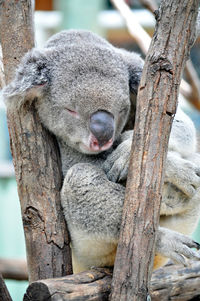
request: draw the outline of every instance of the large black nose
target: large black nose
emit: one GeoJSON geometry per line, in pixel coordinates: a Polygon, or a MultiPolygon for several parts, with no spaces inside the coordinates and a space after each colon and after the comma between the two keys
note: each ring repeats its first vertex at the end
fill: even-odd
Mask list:
{"type": "Polygon", "coordinates": [[[101,147],[107,143],[113,136],[114,130],[114,118],[112,114],[106,111],[98,111],[91,115],[90,122],[90,126],[89,124],[90,130],[97,140],[99,144],[100,148],[101,147]]]}

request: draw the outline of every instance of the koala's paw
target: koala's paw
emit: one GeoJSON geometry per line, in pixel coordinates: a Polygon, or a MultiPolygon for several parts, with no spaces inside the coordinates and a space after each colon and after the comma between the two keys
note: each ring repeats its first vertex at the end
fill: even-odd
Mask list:
{"type": "Polygon", "coordinates": [[[131,148],[132,138],[131,138],[124,141],[120,144],[118,146],[107,158],[103,165],[103,169],[107,175],[108,179],[113,182],[117,182],[126,180],[128,172],[129,161],[131,148]]]}
{"type": "Polygon", "coordinates": [[[200,253],[192,249],[193,248],[200,249],[200,245],[189,237],[180,233],[164,228],[159,227],[158,235],[156,243],[156,252],[157,252],[164,256],[169,258],[175,262],[176,263],[180,263],[184,265],[185,266],[187,266],[187,259],[200,260],[200,253]]]}
{"type": "Polygon", "coordinates": [[[172,153],[168,153],[166,168],[165,178],[165,182],[168,182],[173,184],[174,185],[190,198],[193,197],[196,191],[200,186],[200,162],[199,160],[199,164],[193,162],[189,160],[178,157],[172,153]]]}

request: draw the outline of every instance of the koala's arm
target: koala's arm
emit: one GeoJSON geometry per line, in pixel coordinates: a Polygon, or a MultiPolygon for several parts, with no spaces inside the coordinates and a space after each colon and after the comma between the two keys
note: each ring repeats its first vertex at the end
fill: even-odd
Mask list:
{"type": "Polygon", "coordinates": [[[166,166],[165,178],[165,182],[171,183],[183,192],[186,196],[190,198],[194,195],[196,191],[200,186],[200,155],[196,151],[196,147],[197,141],[195,128],[192,122],[188,116],[179,109],[174,119],[169,141],[169,145],[166,166]]]}
{"type": "Polygon", "coordinates": [[[123,132],[118,139],[116,148],[112,153],[108,155],[107,159],[103,163],[102,167],[107,176],[110,181],[115,182],[119,182],[124,181],[127,179],[129,163],[131,149],[133,132],[132,130],[131,130],[123,132]]]}
{"type": "Polygon", "coordinates": [[[169,143],[168,148],[169,151],[177,152],[181,157],[186,158],[192,154],[196,152],[197,140],[196,135],[196,131],[193,123],[191,119],[179,108],[178,109],[173,121],[172,128],[170,135],[169,143]]]}
{"type": "Polygon", "coordinates": [[[200,249],[200,245],[189,237],[180,233],[161,227],[160,226],[157,233],[156,244],[156,253],[162,254],[165,257],[169,258],[175,262],[176,263],[180,263],[184,265],[187,265],[186,260],[186,258],[191,259],[195,259],[199,260],[200,258],[200,253],[196,252],[191,248],[195,248],[200,249]]]}
{"type": "MultiPolygon", "coordinates": [[[[193,123],[188,116],[179,109],[174,119],[170,136],[169,143],[166,165],[165,178],[165,183],[171,183],[190,198],[193,196],[197,188],[200,187],[200,156],[196,152],[196,132],[193,123]]],[[[121,180],[125,180],[127,176],[129,160],[130,155],[133,131],[129,131],[122,134],[120,142],[116,149],[109,155],[103,166],[104,170],[111,181],[118,182],[121,180]]]]}
{"type": "MultiPolygon", "coordinates": [[[[196,135],[194,126],[191,120],[182,112],[179,109],[173,123],[171,134],[169,142],[169,147],[166,162],[165,174],[160,213],[160,225],[166,228],[177,231],[181,233],[190,235],[196,227],[199,218],[200,212],[200,154],[196,153],[196,135]]],[[[126,179],[128,171],[129,160],[132,138],[132,133],[130,131],[123,134],[120,142],[116,149],[110,154],[104,163],[103,167],[108,177],[111,181],[118,182],[126,179]]]]}
{"type": "MultiPolygon", "coordinates": [[[[61,194],[62,205],[71,236],[72,246],[73,260],[75,268],[75,272],[88,269],[92,266],[112,266],[114,263],[115,256],[119,235],[124,199],[125,189],[122,185],[109,181],[102,169],[91,164],[79,163],[70,168],[65,178],[61,194]]],[[[167,229],[159,228],[156,245],[157,253],[162,253],[163,256],[169,257],[179,262],[183,262],[182,256],[195,259],[199,259],[199,254],[190,248],[199,246],[189,238],[185,236],[167,229]]]]}

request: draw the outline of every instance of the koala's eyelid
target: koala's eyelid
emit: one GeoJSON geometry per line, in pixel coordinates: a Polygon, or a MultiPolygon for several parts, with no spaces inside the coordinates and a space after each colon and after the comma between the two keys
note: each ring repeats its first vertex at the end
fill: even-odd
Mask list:
{"type": "Polygon", "coordinates": [[[75,117],[79,117],[79,114],[77,112],[66,107],[65,108],[71,115],[75,117]]]}

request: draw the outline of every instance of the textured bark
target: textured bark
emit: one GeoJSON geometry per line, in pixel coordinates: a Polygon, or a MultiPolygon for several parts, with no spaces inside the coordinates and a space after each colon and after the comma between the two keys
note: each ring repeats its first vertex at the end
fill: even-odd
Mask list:
{"type": "Polygon", "coordinates": [[[0,258],[0,272],[2,275],[4,279],[24,280],[28,280],[27,264],[25,260],[21,259],[4,259],[0,258]]]}
{"type": "Polygon", "coordinates": [[[6,79],[6,83],[10,82],[15,72],[16,68],[24,54],[34,46],[34,41],[33,18],[33,9],[31,4],[31,0],[26,1],[24,0],[19,1],[15,0],[7,0],[9,1],[0,0],[0,6],[1,28],[0,37],[2,49],[5,75],[6,79]]]}
{"type": "MultiPolygon", "coordinates": [[[[29,286],[25,295],[24,296],[24,301],[35,300],[39,301],[50,300],[54,301],[59,300],[67,300],[80,301],[84,300],[91,301],[105,301],[109,300],[110,288],[111,288],[112,274],[111,270],[105,269],[95,269],[97,270],[92,270],[78,274],[68,276],[63,278],[42,280],[33,283],[29,286]]],[[[193,262],[189,267],[185,267],[173,265],[159,269],[153,273],[150,285],[150,294],[153,301],[165,301],[169,300],[180,301],[186,301],[198,296],[200,297],[200,262],[193,262]]]]}
{"type": "Polygon", "coordinates": [[[197,0],[169,0],[162,1],[160,9],[157,15],[157,24],[150,48],[148,52],[138,93],[134,133],[124,207],[121,230],[115,263],[112,287],[111,300],[116,301],[121,300],[146,300],[148,293],[148,284],[151,276],[155,247],[155,236],[159,220],[159,216],[164,167],[170,130],[174,115],[176,111],[177,99],[182,72],[192,43],[194,41],[195,25],[199,1],[197,0]]]}
{"type": "Polygon", "coordinates": [[[5,301],[12,301],[12,299],[10,295],[3,279],[1,273],[0,275],[0,300],[5,301]]]}
{"type": "MultiPolygon", "coordinates": [[[[32,105],[27,105],[23,107],[18,111],[12,108],[8,108],[7,115],[11,146],[19,195],[26,242],[29,279],[31,281],[53,277],[59,277],[71,273],[71,263],[70,250],[68,242],[68,235],[60,203],[61,173],[61,167],[58,147],[54,138],[41,124],[33,103],[32,105]]],[[[3,55],[3,59],[6,81],[8,83],[12,79],[15,69],[21,58],[34,44],[32,12],[31,0],[0,0],[0,16],[1,40],[3,55]]]]}

